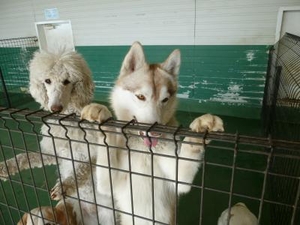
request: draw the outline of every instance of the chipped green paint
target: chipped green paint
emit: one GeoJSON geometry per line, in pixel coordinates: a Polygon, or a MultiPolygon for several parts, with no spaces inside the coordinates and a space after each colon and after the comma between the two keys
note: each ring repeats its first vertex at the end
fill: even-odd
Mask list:
{"type": "MultiPolygon", "coordinates": [[[[173,50],[177,48],[181,50],[182,58],[182,63],[179,78],[179,89],[178,96],[180,99],[179,109],[183,110],[188,109],[194,112],[208,112],[240,117],[259,118],[263,95],[265,78],[268,58],[268,46],[256,45],[254,46],[244,45],[239,46],[234,45],[230,46],[144,46],[145,53],[148,61],[150,63],[163,61],[173,50]]],[[[96,86],[96,94],[97,98],[102,100],[107,98],[110,90],[118,74],[123,59],[130,46],[93,46],[91,47],[77,47],[77,50],[82,53],[88,62],[93,72],[96,86]]]]}
{"type": "MultiPolygon", "coordinates": [[[[261,108],[268,57],[268,50],[269,46],[255,45],[256,46],[242,45],[223,46],[144,46],[145,53],[149,63],[162,62],[176,48],[180,49],[182,56],[182,60],[181,69],[179,77],[179,89],[178,96],[180,99],[179,109],[202,113],[208,112],[233,116],[253,118],[259,118],[261,108]]],[[[130,46],[77,46],[76,48],[84,57],[88,63],[92,71],[96,86],[95,95],[97,101],[107,102],[109,93],[119,72],[122,61],[130,46]]],[[[11,68],[8,72],[4,71],[4,75],[9,84],[12,88],[17,86],[14,91],[27,87],[28,77],[28,72],[16,74],[13,64],[10,63],[4,66],[11,68]],[[10,79],[16,76],[23,76],[17,79],[10,79]]],[[[19,60],[18,57],[14,60],[19,60]]]]}

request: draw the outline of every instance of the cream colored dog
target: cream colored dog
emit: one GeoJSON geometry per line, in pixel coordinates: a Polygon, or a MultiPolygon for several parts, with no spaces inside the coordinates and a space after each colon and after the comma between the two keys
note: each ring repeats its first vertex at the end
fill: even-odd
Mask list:
{"type": "Polygon", "coordinates": [[[76,214],[73,207],[76,202],[71,200],[66,200],[65,202],[60,200],[54,208],[47,206],[33,209],[30,213],[25,213],[22,218],[17,224],[18,225],[57,225],[55,224],[64,225],[77,225],[81,224],[77,222],[76,214]]]}
{"type": "Polygon", "coordinates": [[[230,215],[229,213],[229,209],[224,210],[220,216],[218,220],[218,225],[228,225],[226,224],[233,225],[258,225],[258,221],[256,217],[247,207],[244,203],[236,203],[230,210],[230,215]]]}
{"type": "MultiPolygon", "coordinates": [[[[111,167],[124,170],[120,171],[112,170],[113,193],[120,212],[120,220],[122,225],[129,225],[133,224],[142,225],[148,225],[153,224],[153,220],[163,223],[174,225],[177,195],[189,192],[194,178],[200,166],[204,151],[203,138],[196,138],[186,137],[183,143],[178,142],[178,146],[174,143],[173,136],[160,133],[130,130],[126,137],[107,133],[107,141],[110,146],[116,146],[120,149],[110,148],[110,163],[111,167]],[[178,162],[176,158],[176,152],[178,156],[178,162]],[[128,145],[130,150],[126,150],[128,145]]],[[[137,123],[148,123],[152,124],[156,122],[160,124],[173,126],[177,124],[175,117],[176,106],[177,80],[181,62],[179,50],[174,50],[163,63],[149,65],[146,61],[143,49],[140,43],[136,42],[132,45],[123,62],[119,76],[111,94],[111,104],[117,119],[128,121],[133,120],[137,123]]],[[[191,131],[200,132],[207,130],[211,132],[224,130],[222,120],[216,116],[207,114],[196,119],[190,124],[191,131]]],[[[105,106],[97,104],[90,104],[83,109],[82,118],[91,121],[104,122],[111,114],[105,106]]],[[[111,195],[109,170],[103,167],[97,167],[96,171],[97,179],[97,189],[100,194],[111,195]]],[[[97,164],[108,166],[107,153],[99,146],[97,164]]],[[[103,143],[103,137],[99,136],[99,141],[103,143]]]]}
{"type": "MultiPolygon", "coordinates": [[[[55,118],[55,116],[50,119],[45,118],[46,124],[42,125],[41,130],[42,138],[40,142],[40,146],[41,152],[30,151],[30,149],[26,149],[27,152],[19,154],[12,158],[0,163],[0,178],[5,179],[23,170],[50,165],[57,165],[60,178],[51,190],[51,198],[54,200],[60,200],[67,195],[81,200],[80,208],[73,208],[80,211],[76,211],[77,220],[89,225],[98,224],[99,222],[103,225],[109,225],[113,224],[113,212],[105,207],[111,207],[111,198],[104,196],[100,196],[97,191],[94,193],[94,186],[95,168],[89,163],[96,163],[97,155],[97,151],[96,147],[92,145],[88,146],[86,141],[95,142],[97,139],[93,133],[86,134],[82,129],[78,127],[78,123],[73,121],[58,120],[64,116],[62,115],[55,118]],[[96,207],[96,203],[103,205],[104,207],[96,207]]],[[[83,107],[89,104],[93,97],[94,86],[89,68],[82,56],[76,52],[60,52],[56,53],[36,52],[30,63],[30,80],[29,87],[31,95],[41,106],[44,110],[52,112],[68,114],[72,113],[79,115],[83,107]]]]}

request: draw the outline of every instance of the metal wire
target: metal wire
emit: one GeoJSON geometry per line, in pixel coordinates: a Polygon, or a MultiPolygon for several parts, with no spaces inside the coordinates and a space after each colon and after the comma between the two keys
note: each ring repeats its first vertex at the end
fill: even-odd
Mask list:
{"type": "MultiPolygon", "coordinates": [[[[75,178],[75,186],[79,186],[76,178],[75,163],[81,163],[93,168],[100,167],[108,170],[112,202],[111,207],[80,199],[79,193],[70,198],[112,210],[114,214],[114,221],[117,225],[119,213],[132,216],[132,224],[137,223],[136,219],[148,220],[150,224],[165,224],[156,219],[155,206],[159,202],[155,197],[155,181],[161,181],[174,184],[176,196],[178,193],[178,185],[188,185],[192,188],[191,192],[200,194],[200,198],[196,202],[197,206],[188,206],[195,209],[199,212],[195,216],[196,224],[211,224],[206,212],[209,208],[208,203],[216,204],[217,214],[215,218],[215,222],[223,209],[232,207],[239,198],[248,203],[257,216],[260,224],[271,224],[269,217],[275,216],[268,210],[268,206],[288,212],[288,221],[277,219],[286,224],[298,224],[299,213],[300,177],[300,170],[278,170],[271,166],[280,161],[291,160],[295,163],[300,163],[300,156],[296,155],[300,148],[300,142],[261,137],[245,136],[238,133],[233,134],[223,133],[196,133],[181,127],[172,127],[155,124],[147,124],[124,121],[108,120],[101,124],[85,122],[72,115],[63,115],[51,114],[41,111],[21,110],[0,108],[0,117],[3,122],[0,126],[0,134],[7,132],[12,135],[7,141],[0,137],[1,160],[8,160],[8,151],[14,158],[19,150],[28,154],[32,151],[27,144],[27,135],[32,135],[38,139],[45,137],[51,138],[54,150],[55,159],[57,164],[59,159],[72,161],[75,178]],[[99,165],[90,160],[84,161],[74,158],[61,157],[57,152],[56,140],[66,140],[72,149],[71,143],[79,143],[86,146],[90,157],[90,147],[100,146],[106,148],[108,164],[99,165]],[[141,176],[151,180],[151,207],[152,213],[150,218],[136,214],[132,176],[141,176]],[[156,138],[168,142],[173,142],[175,147],[173,155],[154,151],[151,143],[148,151],[130,148],[129,141],[130,136],[139,136],[138,132],[132,131],[143,131],[150,140],[152,132],[167,134],[156,138]],[[131,200],[131,212],[125,212],[119,209],[115,197],[112,174],[117,172],[126,173],[129,179],[131,200]],[[201,138],[212,141],[207,146],[203,140],[203,144],[206,149],[205,154],[202,159],[192,159],[180,156],[179,147],[183,144],[203,145],[190,141],[186,141],[181,137],[201,138]],[[191,183],[180,180],[178,176],[179,169],[179,160],[201,163],[198,181],[191,183]],[[173,159],[176,165],[174,169],[175,178],[166,178],[154,173],[154,163],[155,157],[162,157],[173,159]],[[290,180],[296,183],[296,187],[292,189],[288,196],[283,195],[280,199],[274,196],[271,188],[272,178],[290,180]],[[151,169],[148,175],[132,169],[133,160],[130,156],[135,153],[149,155],[151,169]],[[261,188],[256,195],[246,191],[240,191],[239,185],[243,183],[239,177],[240,172],[247,173],[259,180],[254,182],[261,188]],[[110,162],[110,151],[123,151],[127,154],[128,165],[125,170],[117,167],[110,162]],[[119,148],[111,145],[107,139],[107,135],[118,135],[125,138],[125,145],[119,148]],[[94,143],[85,136],[91,131],[104,136],[104,144],[94,143]],[[51,129],[52,125],[59,126],[66,130],[63,137],[55,137],[51,129]],[[78,140],[69,135],[69,129],[78,129],[84,133],[82,140],[78,140]],[[218,177],[211,172],[211,168],[216,170],[229,171],[228,176],[218,177]],[[210,199],[211,195],[220,195],[225,196],[227,200],[213,203],[214,199],[210,199]],[[45,125],[49,128],[46,134],[36,132],[41,125],[45,125]],[[215,151],[220,151],[223,157],[228,157],[228,161],[222,160],[218,161],[215,151]],[[21,142],[26,144],[16,145],[16,138],[13,133],[19,133],[21,142]],[[250,160],[254,165],[244,165],[245,156],[247,156],[246,161],[250,160]],[[226,187],[219,186],[219,181],[227,183],[226,187]],[[29,128],[24,130],[24,126],[29,128]],[[7,149],[4,153],[3,149],[7,149]]],[[[1,219],[7,223],[16,223],[15,218],[20,218],[24,212],[23,207],[17,203],[20,194],[26,199],[28,211],[33,206],[40,207],[45,200],[40,199],[36,202],[29,204],[30,198],[25,192],[18,193],[13,187],[13,183],[20,185],[24,191],[27,187],[32,187],[37,199],[40,191],[49,191],[50,182],[44,169],[46,165],[42,162],[42,168],[46,183],[46,188],[39,186],[35,179],[35,170],[30,169],[30,176],[35,180],[30,184],[23,181],[24,172],[19,173],[20,179],[11,176],[7,178],[11,185],[11,190],[4,190],[6,183],[2,181],[0,186],[4,195],[0,195],[0,208],[6,207],[9,213],[1,219]],[[6,191],[10,191],[16,204],[12,205],[5,195],[6,191]]],[[[174,219],[176,224],[180,223],[182,217],[181,213],[181,198],[176,197],[174,209],[175,213],[174,219]]],[[[40,155],[41,159],[52,156],[41,152],[40,145],[33,151],[40,155]]],[[[87,175],[92,177],[92,184],[94,181],[93,172],[87,175]]],[[[97,190],[93,189],[94,200],[96,200],[95,194],[97,190]]],[[[48,205],[52,204],[48,196],[48,205]]],[[[59,175],[57,180],[62,181],[59,175]]]]}
{"type": "Polygon", "coordinates": [[[0,105],[10,107],[17,107],[21,103],[27,102],[31,101],[31,97],[25,94],[28,92],[28,83],[29,79],[28,64],[34,53],[38,48],[38,41],[37,37],[24,37],[20,38],[4,39],[0,40],[0,77],[1,81],[0,90],[3,94],[0,98],[0,105]]]}
{"type": "MultiPolygon", "coordinates": [[[[89,143],[87,139],[87,134],[85,130],[82,126],[82,124],[81,126],[82,121],[79,121],[78,124],[78,126],[84,134],[84,137],[83,138],[86,142],[88,153],[89,162],[90,166],[90,172],[93,188],[93,197],[95,202],[97,202],[96,193],[95,187],[96,185],[95,179],[93,175],[93,168],[91,158],[90,147],[89,143]]],[[[99,217],[97,216],[97,223],[100,224],[99,217]]],[[[96,207],[96,211],[97,215],[100,215],[98,213],[98,207],[96,207]]]]}
{"type": "MultiPolygon", "coordinates": [[[[268,69],[263,106],[262,115],[265,122],[264,127],[265,134],[271,134],[273,138],[294,141],[300,141],[300,125],[299,121],[300,107],[300,37],[287,33],[270,49],[268,69]]],[[[300,165],[297,159],[300,155],[300,151],[292,151],[288,153],[293,157],[286,157],[278,160],[277,153],[280,149],[274,149],[270,164],[269,170],[272,172],[287,174],[287,175],[300,173],[300,165]]],[[[298,181],[287,178],[280,178],[277,176],[270,176],[273,190],[273,197],[279,201],[285,201],[290,202],[294,200],[289,193],[295,193],[299,186],[298,181]]],[[[295,215],[300,213],[296,206],[294,212],[286,212],[279,207],[275,206],[272,209],[274,215],[272,224],[289,224],[289,219],[287,215],[293,215],[293,223],[300,224],[300,217],[295,215]]],[[[298,200],[294,204],[298,204],[298,200]]]]}

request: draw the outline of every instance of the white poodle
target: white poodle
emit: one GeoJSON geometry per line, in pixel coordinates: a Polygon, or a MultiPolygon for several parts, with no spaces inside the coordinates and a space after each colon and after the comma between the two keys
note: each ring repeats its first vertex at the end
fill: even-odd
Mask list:
{"type": "Polygon", "coordinates": [[[28,151],[6,161],[0,163],[0,178],[5,179],[12,175],[26,169],[48,165],[58,164],[59,179],[51,191],[51,198],[55,200],[61,200],[65,195],[71,199],[80,198],[81,210],[77,209],[77,220],[89,225],[96,224],[109,225],[114,223],[114,219],[112,210],[106,208],[111,206],[111,198],[97,193],[94,189],[94,182],[93,177],[95,169],[91,164],[96,163],[96,147],[92,145],[87,145],[87,141],[91,143],[96,142],[96,136],[91,132],[86,133],[78,127],[78,123],[65,120],[63,115],[58,113],[69,114],[73,113],[79,115],[83,107],[89,104],[93,96],[94,86],[89,68],[87,64],[80,54],[73,52],[48,53],[44,52],[36,52],[30,64],[30,92],[33,97],[41,106],[44,109],[51,112],[56,112],[55,116],[47,119],[47,125],[43,124],[41,128],[41,132],[43,137],[40,143],[41,152],[28,151]],[[95,206],[96,200],[100,207],[95,206]],[[66,125],[65,127],[58,125],[60,124],[66,125]],[[66,137],[71,139],[69,142],[66,137]]]}

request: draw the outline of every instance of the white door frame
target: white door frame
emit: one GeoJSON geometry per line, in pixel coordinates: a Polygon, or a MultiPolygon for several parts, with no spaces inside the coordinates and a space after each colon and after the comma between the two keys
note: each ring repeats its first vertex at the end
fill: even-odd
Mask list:
{"type": "Polygon", "coordinates": [[[275,38],[275,44],[278,40],[279,42],[282,26],[282,21],[284,12],[291,11],[300,11],[300,6],[292,6],[288,7],[280,7],[278,13],[277,22],[275,38]]]}
{"type": "Polygon", "coordinates": [[[45,35],[44,26],[52,26],[64,24],[68,24],[70,27],[70,33],[69,33],[71,38],[68,43],[68,46],[71,47],[71,50],[75,51],[74,39],[71,22],[70,20],[59,20],[55,21],[51,21],[37,22],[35,23],[35,27],[37,35],[39,42],[39,46],[40,50],[48,50],[46,49],[47,43],[47,39],[45,35]]]}

